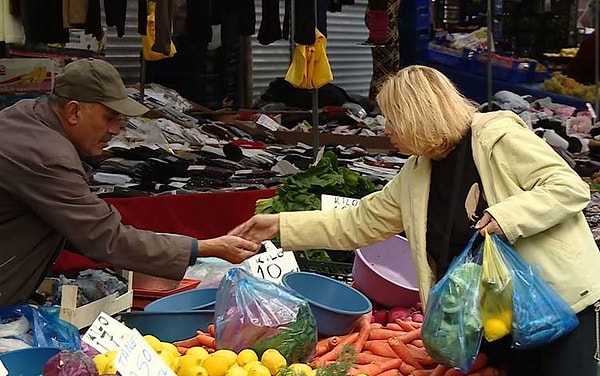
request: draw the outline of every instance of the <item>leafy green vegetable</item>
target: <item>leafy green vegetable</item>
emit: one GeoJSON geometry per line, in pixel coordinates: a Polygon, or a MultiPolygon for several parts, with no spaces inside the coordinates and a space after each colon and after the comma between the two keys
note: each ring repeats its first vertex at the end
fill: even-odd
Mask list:
{"type": "Polygon", "coordinates": [[[288,363],[302,362],[306,362],[309,354],[314,354],[314,350],[317,342],[317,337],[316,322],[308,304],[308,302],[299,306],[296,318],[287,328],[283,328],[274,336],[257,340],[251,347],[260,357],[268,349],[272,348],[276,349],[287,359],[288,363]]]}
{"type": "Polygon", "coordinates": [[[351,367],[356,361],[356,353],[355,349],[348,345],[345,345],[334,363],[328,364],[322,367],[317,369],[316,376],[346,376],[351,367]]]}

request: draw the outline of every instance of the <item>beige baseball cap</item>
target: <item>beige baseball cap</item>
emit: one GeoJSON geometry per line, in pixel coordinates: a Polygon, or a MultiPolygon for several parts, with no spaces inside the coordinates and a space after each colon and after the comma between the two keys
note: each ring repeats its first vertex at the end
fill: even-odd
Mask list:
{"type": "Polygon", "coordinates": [[[53,93],[60,97],[85,102],[96,103],[100,103],[113,110],[121,114],[129,116],[139,116],[149,111],[147,107],[137,102],[128,96],[125,87],[118,71],[110,64],[102,60],[96,59],[80,59],[66,65],[62,72],[56,76],[53,93]]]}

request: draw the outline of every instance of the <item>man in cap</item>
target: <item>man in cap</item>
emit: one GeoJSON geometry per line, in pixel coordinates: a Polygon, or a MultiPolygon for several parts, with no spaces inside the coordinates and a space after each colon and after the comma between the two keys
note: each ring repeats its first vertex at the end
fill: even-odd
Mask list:
{"type": "Polygon", "coordinates": [[[149,232],[122,225],[120,213],[90,191],[87,179],[88,168],[80,158],[100,155],[112,136],[117,135],[126,116],[140,116],[149,109],[129,98],[119,74],[113,66],[101,60],[85,59],[70,63],[56,76],[54,90],[47,99],[24,99],[0,112],[0,132],[4,135],[0,144],[0,307],[23,302],[34,293],[67,241],[84,255],[98,261],[108,262],[117,267],[166,278],[179,279],[183,277],[186,267],[194,263],[197,257],[214,256],[237,264],[256,252],[257,244],[232,235],[200,241],[186,236],[149,232]]]}

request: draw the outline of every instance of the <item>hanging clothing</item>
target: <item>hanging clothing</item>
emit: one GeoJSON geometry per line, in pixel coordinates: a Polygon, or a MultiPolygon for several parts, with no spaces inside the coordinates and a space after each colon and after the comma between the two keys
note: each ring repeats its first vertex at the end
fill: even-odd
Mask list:
{"type": "Polygon", "coordinates": [[[85,33],[90,34],[98,40],[102,39],[103,33],[101,22],[100,4],[100,0],[88,0],[88,7],[86,20],[85,27],[85,33]]]}
{"type": "Polygon", "coordinates": [[[148,0],[138,0],[138,23],[137,30],[138,34],[142,35],[146,35],[147,24],[148,8],[148,0]]]}
{"type": "MultiPolygon", "coordinates": [[[[375,47],[371,49],[372,55],[373,72],[369,92],[369,98],[375,99],[380,87],[390,74],[395,74],[399,69],[400,64],[399,43],[398,20],[398,11],[401,0],[384,0],[386,6],[385,10],[387,18],[387,31],[384,39],[381,40],[382,46],[375,47]]],[[[368,6],[366,10],[365,19],[367,26],[373,24],[371,17],[374,11],[368,6]]],[[[372,1],[368,4],[377,6],[375,12],[381,11],[381,1],[372,1]]]]}
{"type": "Polygon", "coordinates": [[[153,47],[157,44],[155,39],[156,31],[155,19],[156,15],[156,7],[158,4],[151,2],[148,7],[147,27],[146,34],[142,36],[142,50],[144,59],[148,61],[153,61],[165,59],[165,58],[174,56],[177,51],[174,44],[169,37],[168,44],[168,49],[167,53],[156,52],[153,47]]]}
{"type": "Polygon", "coordinates": [[[284,79],[296,87],[303,89],[312,89],[319,88],[333,80],[333,76],[327,56],[326,51],[326,37],[315,28],[315,44],[311,45],[296,45],[292,62],[284,79]]]}
{"type": "Polygon", "coordinates": [[[88,2],[87,0],[62,0],[63,2],[62,8],[63,14],[63,27],[65,28],[80,27],[84,25],[86,21],[87,16],[88,2]]]}
{"type": "Polygon", "coordinates": [[[172,46],[171,34],[172,30],[173,14],[173,0],[158,0],[155,5],[154,20],[154,42],[151,48],[152,51],[165,55],[171,55],[172,50],[171,46],[172,46]]]}
{"type": "Polygon", "coordinates": [[[268,45],[278,40],[282,39],[282,35],[279,12],[279,0],[262,0],[262,17],[257,39],[261,45],[268,45]]]}
{"type": "Polygon", "coordinates": [[[127,0],[104,0],[104,5],[106,22],[107,26],[112,26],[116,27],[118,37],[122,37],[125,32],[125,24],[127,9],[127,0]]]}
{"type": "Polygon", "coordinates": [[[11,3],[7,0],[0,0],[0,41],[8,43],[14,43],[21,44],[25,42],[25,36],[23,26],[21,22],[12,14],[11,7],[11,3]]]}
{"type": "Polygon", "coordinates": [[[63,28],[62,15],[62,0],[47,0],[42,2],[38,0],[20,0],[20,5],[21,19],[24,28],[26,43],[31,44],[40,42],[45,43],[69,43],[69,36],[68,29],[63,28]]]}

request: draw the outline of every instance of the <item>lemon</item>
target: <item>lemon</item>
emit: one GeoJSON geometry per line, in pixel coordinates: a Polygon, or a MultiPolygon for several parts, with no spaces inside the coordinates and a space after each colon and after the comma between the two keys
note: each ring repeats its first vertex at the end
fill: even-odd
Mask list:
{"type": "Polygon", "coordinates": [[[247,371],[251,370],[249,369],[256,365],[260,365],[261,364],[259,360],[252,360],[244,365],[243,368],[247,371]]]}
{"type": "Polygon", "coordinates": [[[187,354],[178,358],[178,362],[177,367],[178,369],[192,367],[200,365],[202,365],[203,360],[193,354],[189,354],[185,353],[187,354]]]}
{"type": "Polygon", "coordinates": [[[247,376],[271,376],[270,370],[264,365],[260,364],[256,364],[249,368],[247,376]]]}
{"type": "Polygon", "coordinates": [[[117,371],[114,361],[107,364],[106,368],[102,371],[104,375],[105,374],[116,375],[117,373],[117,371]]]}
{"type": "Polygon", "coordinates": [[[208,376],[224,376],[231,365],[233,364],[230,359],[226,358],[225,356],[219,355],[218,356],[216,352],[211,354],[202,362],[202,366],[205,368],[208,373],[208,376]]]}
{"type": "Polygon", "coordinates": [[[226,376],[247,376],[248,372],[242,367],[236,363],[234,363],[228,370],[226,373],[226,376]]]}
{"type": "Polygon", "coordinates": [[[204,348],[200,346],[193,346],[195,347],[191,347],[186,350],[185,355],[190,355],[195,357],[201,360],[202,361],[208,357],[209,355],[208,351],[204,348]]]}
{"type": "Polygon", "coordinates": [[[304,375],[307,376],[312,376],[313,370],[308,364],[300,363],[294,363],[289,366],[289,369],[293,371],[295,375],[300,376],[304,375]]]}
{"type": "Polygon", "coordinates": [[[270,372],[272,376],[276,375],[278,371],[282,368],[287,366],[287,360],[278,350],[274,349],[267,349],[262,355],[260,360],[262,365],[266,366],[270,372]]]}
{"type": "Polygon", "coordinates": [[[165,351],[170,353],[176,357],[180,356],[179,350],[177,348],[174,344],[167,342],[161,342],[161,352],[165,352],[165,351]]]}
{"type": "Polygon", "coordinates": [[[238,355],[233,351],[228,349],[220,349],[212,353],[216,356],[221,356],[227,359],[229,363],[228,367],[236,363],[238,355]]]}
{"type": "Polygon", "coordinates": [[[176,358],[176,356],[171,353],[167,351],[162,351],[159,355],[159,356],[169,368],[172,368],[172,366],[176,358]]]}
{"type": "Polygon", "coordinates": [[[107,366],[111,361],[111,359],[103,354],[99,354],[93,357],[93,359],[94,364],[95,364],[98,371],[103,373],[107,366]]]}
{"type": "Polygon", "coordinates": [[[251,349],[242,349],[237,356],[237,363],[241,366],[243,366],[252,361],[257,361],[258,357],[255,351],[251,349]]]}
{"type": "Polygon", "coordinates": [[[483,324],[485,336],[489,341],[493,341],[501,338],[510,333],[510,326],[504,320],[497,318],[490,318],[485,320],[483,324]]]}
{"type": "Polygon", "coordinates": [[[152,335],[144,335],[144,337],[143,337],[148,344],[158,353],[160,353],[162,349],[162,343],[159,339],[152,335]]]}
{"type": "Polygon", "coordinates": [[[186,367],[180,367],[178,373],[177,371],[177,376],[209,376],[209,374],[205,368],[203,366],[199,365],[194,365],[196,366],[186,367]]]}

